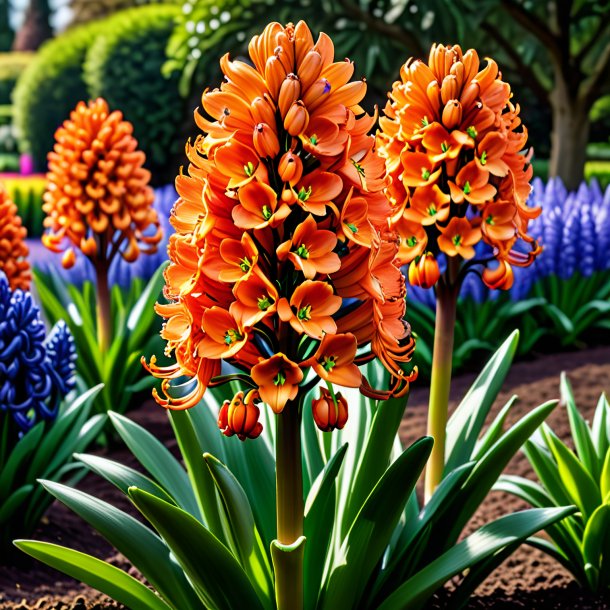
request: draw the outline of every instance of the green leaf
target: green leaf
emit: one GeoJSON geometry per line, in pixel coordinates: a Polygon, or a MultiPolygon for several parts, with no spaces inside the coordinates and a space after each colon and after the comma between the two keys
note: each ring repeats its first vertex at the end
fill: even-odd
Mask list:
{"type": "Polygon", "coordinates": [[[430,437],[424,437],[413,444],[390,466],[376,484],[359,512],[334,559],[322,601],[322,609],[353,608],[362,595],[373,571],[380,559],[402,514],[405,505],[423,469],[432,449],[433,441],[430,437]]]}
{"type": "Polygon", "coordinates": [[[605,394],[601,394],[595,412],[592,427],[592,434],[597,453],[599,459],[603,460],[610,446],[610,429],[608,423],[610,408],[605,394]]]}
{"type": "Polygon", "coordinates": [[[163,444],[145,429],[129,419],[117,413],[109,412],[109,416],[116,430],[134,455],[151,476],[171,495],[180,506],[196,517],[199,517],[199,508],[190,482],[186,472],[163,444]]]}
{"type": "Polygon", "coordinates": [[[212,478],[218,490],[224,510],[224,534],[234,555],[238,558],[243,568],[246,572],[260,599],[273,599],[273,578],[270,565],[258,531],[256,528],[249,500],[238,481],[225,465],[211,455],[206,453],[203,457],[212,478]]]}
{"type": "Polygon", "coordinates": [[[139,521],[108,503],[71,487],[48,481],[41,481],[44,488],[51,494],[86,521],[131,562],[170,605],[178,610],[185,609],[200,609],[204,608],[186,579],[183,572],[172,559],[168,548],[160,538],[139,521]]]}
{"type": "Polygon", "coordinates": [[[491,447],[495,443],[499,440],[504,432],[504,426],[509,413],[512,408],[518,400],[517,396],[513,395],[500,411],[485,433],[477,443],[473,457],[474,461],[480,459],[491,447]]]}
{"type": "Polygon", "coordinates": [[[464,463],[470,461],[488,413],[510,368],[517,346],[519,338],[519,331],[514,331],[491,358],[449,420],[447,427],[445,473],[449,472],[464,463]]]}
{"type": "Polygon", "coordinates": [[[601,497],[605,499],[610,493],[610,448],[608,448],[602,468],[602,471],[600,477],[600,487],[601,497]]]}
{"type": "Polygon", "coordinates": [[[0,498],[6,498],[13,484],[15,475],[22,465],[32,452],[37,450],[45,428],[45,422],[39,422],[32,428],[19,440],[10,454],[8,459],[4,467],[0,473],[0,498]]]}
{"type": "Polygon", "coordinates": [[[581,511],[586,522],[595,510],[601,503],[600,489],[573,452],[548,429],[544,429],[543,435],[556,461],[559,474],[566,491],[581,511]]]}
{"type": "Polygon", "coordinates": [[[158,497],[163,500],[175,504],[175,500],[161,487],[151,479],[132,468],[128,467],[121,463],[98,456],[86,454],[74,454],[75,459],[83,463],[94,472],[114,485],[127,496],[129,487],[134,486],[144,490],[158,497]]]}
{"type": "Polygon", "coordinates": [[[121,570],[103,561],[86,554],[54,544],[30,540],[17,540],[13,543],[21,550],[48,565],[104,593],[116,601],[125,605],[132,610],[171,610],[169,606],[145,585],[121,570]]]}
{"type": "Polygon", "coordinates": [[[593,479],[598,479],[601,471],[601,460],[598,464],[598,459],[589,428],[587,424],[576,406],[571,386],[565,373],[562,373],[560,386],[562,401],[565,402],[568,414],[572,436],[578,456],[584,467],[590,474],[593,479]]]}
{"type": "Polygon", "coordinates": [[[307,585],[304,592],[304,608],[313,610],[316,606],[325,565],[326,556],[332,540],[333,528],[335,520],[328,515],[336,515],[336,479],[343,462],[348,446],[346,442],[338,450],[324,468],[312,485],[305,504],[304,521],[304,534],[307,542],[304,553],[304,581],[307,585]]]}
{"type": "Polygon", "coordinates": [[[235,558],[221,542],[190,514],[143,491],[136,488],[130,488],[129,495],[136,506],[162,536],[183,568],[200,598],[207,606],[221,610],[233,610],[240,608],[259,610],[269,606],[269,599],[262,603],[245,573],[235,558]]]}
{"type": "Polygon", "coordinates": [[[34,488],[34,485],[30,483],[22,486],[15,490],[0,506],[0,524],[5,523],[9,520],[18,509],[22,509],[22,506],[28,497],[32,492],[34,488]]]}
{"type": "Polygon", "coordinates": [[[574,512],[574,507],[563,507],[565,508],[530,509],[502,517],[491,523],[484,526],[450,549],[400,586],[379,606],[378,610],[415,610],[423,607],[424,603],[450,578],[491,556],[507,546],[526,539],[538,531],[574,512]]]}
{"type": "Polygon", "coordinates": [[[587,571],[587,576],[590,585],[593,591],[602,591],[610,581],[610,575],[604,573],[602,566],[604,562],[610,565],[607,554],[610,550],[610,505],[606,504],[601,504],[593,513],[587,523],[583,537],[582,550],[586,570],[588,564],[596,569],[587,571]]]}
{"type": "Polygon", "coordinates": [[[225,540],[220,516],[218,508],[218,500],[214,481],[209,470],[203,463],[203,452],[198,441],[190,415],[187,410],[181,411],[169,411],[169,417],[196,497],[200,510],[202,521],[214,535],[220,539],[225,540]]]}

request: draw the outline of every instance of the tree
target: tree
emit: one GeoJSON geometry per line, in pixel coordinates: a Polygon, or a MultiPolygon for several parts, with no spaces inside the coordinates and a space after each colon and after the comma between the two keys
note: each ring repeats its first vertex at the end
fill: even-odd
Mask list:
{"type": "Polygon", "coordinates": [[[13,46],[13,51],[36,51],[42,44],[46,40],[53,37],[53,33],[50,23],[50,9],[48,0],[30,0],[25,13],[23,24],[16,34],[13,46]]]}
{"type": "MultiPolygon", "coordinates": [[[[107,17],[119,11],[138,6],[155,3],[163,2],[163,0],[71,0],[70,7],[72,10],[72,18],[71,25],[76,25],[107,17]]],[[[165,0],[166,4],[173,4],[176,0],[165,0]]]]}
{"type": "Polygon", "coordinates": [[[0,52],[5,52],[10,50],[13,42],[14,34],[10,26],[9,19],[9,12],[10,8],[9,4],[9,0],[0,0],[0,52]]]}
{"type": "Polygon", "coordinates": [[[494,0],[486,3],[487,11],[482,27],[503,51],[507,59],[520,74],[541,103],[550,105],[552,114],[551,153],[549,175],[560,176],[569,189],[575,189],[583,179],[587,145],[590,134],[590,112],[593,105],[599,98],[610,92],[610,1],[552,0],[545,2],[510,0],[494,0]]]}

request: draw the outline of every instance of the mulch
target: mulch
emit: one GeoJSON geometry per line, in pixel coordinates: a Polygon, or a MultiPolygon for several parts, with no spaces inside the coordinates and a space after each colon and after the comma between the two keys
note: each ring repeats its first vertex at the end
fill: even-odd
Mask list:
{"type": "MultiPolygon", "coordinates": [[[[555,609],[610,610],[610,595],[595,598],[584,592],[563,567],[539,551],[523,546],[486,580],[469,603],[468,609],[496,608],[503,609],[555,609]]],[[[510,424],[543,402],[559,397],[559,373],[566,370],[573,386],[577,403],[586,418],[590,419],[601,392],[610,393],[610,346],[570,353],[561,353],[514,365],[492,410],[492,416],[514,394],[520,395],[520,402],[513,408],[510,424]]],[[[0,558],[0,609],[36,610],[102,610],[123,608],[103,595],[19,553],[0,558]]],[[[129,564],[86,524],[65,507],[55,501],[32,538],[63,544],[108,560],[119,567],[129,570],[129,564]]],[[[428,390],[415,384],[400,431],[403,442],[409,444],[425,433],[428,390]]],[[[172,451],[176,451],[176,443],[162,409],[147,401],[130,415],[164,442],[172,451]]],[[[526,508],[523,502],[501,493],[492,491],[467,528],[470,531],[506,513],[526,508]]],[[[135,514],[134,510],[122,494],[98,477],[89,475],[79,484],[79,488],[135,514]]],[[[561,438],[569,440],[569,428],[565,409],[560,405],[547,421],[561,438]]],[[[452,409],[475,378],[475,374],[466,374],[455,379],[452,388],[452,409]]],[[[532,476],[532,471],[523,455],[518,454],[508,466],[509,473],[532,476]]],[[[107,456],[135,467],[135,463],[129,452],[119,445],[105,450],[107,456]]],[[[433,605],[437,608],[450,608],[441,595],[433,605]]]]}

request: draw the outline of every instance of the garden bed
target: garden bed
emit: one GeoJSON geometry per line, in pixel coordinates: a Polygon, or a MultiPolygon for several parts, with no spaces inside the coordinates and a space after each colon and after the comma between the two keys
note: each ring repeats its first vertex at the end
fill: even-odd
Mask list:
{"type": "MultiPolygon", "coordinates": [[[[521,608],[610,609],[610,597],[596,599],[585,595],[561,566],[540,552],[526,547],[522,547],[487,579],[470,603],[469,608],[521,608]]],[[[584,351],[546,356],[532,362],[520,362],[513,367],[494,409],[495,413],[513,393],[522,398],[512,411],[511,423],[540,403],[559,397],[559,373],[565,369],[572,383],[576,400],[584,416],[590,418],[600,393],[604,391],[610,394],[610,347],[603,347],[584,351]]],[[[121,608],[104,596],[23,555],[15,555],[6,566],[0,567],[0,609],[50,609],[73,610],[121,608]]],[[[38,539],[64,544],[111,560],[116,565],[125,567],[125,560],[86,524],[65,507],[55,502],[34,537],[38,539]]],[[[409,443],[425,433],[427,389],[418,387],[416,382],[401,429],[402,440],[409,443]]],[[[148,402],[130,415],[137,421],[145,425],[172,450],[176,445],[163,410],[148,402]]],[[[499,493],[492,493],[482,506],[471,524],[472,529],[508,512],[525,508],[523,502],[499,493]]],[[[98,477],[90,475],[79,484],[80,488],[135,514],[122,494],[98,477]]],[[[562,439],[570,438],[566,412],[560,407],[549,417],[549,423],[562,439]]],[[[452,403],[464,393],[475,376],[471,374],[458,377],[453,384],[452,403]]],[[[511,473],[529,476],[533,473],[523,455],[518,455],[508,467],[511,473]]],[[[133,456],[124,448],[114,447],[105,452],[108,457],[135,466],[133,456]]],[[[439,598],[437,608],[445,607],[439,598]]]]}

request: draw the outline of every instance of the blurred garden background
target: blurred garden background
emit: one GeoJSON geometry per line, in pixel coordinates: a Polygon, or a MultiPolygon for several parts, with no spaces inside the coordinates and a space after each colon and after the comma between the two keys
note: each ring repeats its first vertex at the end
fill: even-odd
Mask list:
{"type": "MultiPolygon", "coordinates": [[[[531,203],[545,210],[533,223],[532,233],[546,249],[534,266],[519,270],[513,290],[502,294],[486,289],[472,273],[463,288],[456,335],[454,369],[476,368],[516,326],[524,331],[519,350],[522,358],[551,350],[567,350],[610,342],[610,5],[608,1],[434,0],[285,0],[280,3],[246,0],[191,0],[161,3],[130,0],[2,0],[0,8],[0,179],[15,202],[29,235],[31,263],[41,271],[62,273],[77,285],[92,276],[83,259],[69,272],[60,271],[59,259],[40,246],[43,215],[41,205],[47,154],[52,148],[54,132],[78,101],[102,96],[134,125],[134,134],[146,156],[162,219],[167,219],[174,197],[172,182],[185,160],[182,142],[194,134],[193,112],[204,89],[220,79],[218,59],[228,48],[232,57],[244,56],[249,38],[272,18],[285,22],[306,19],[313,30],[326,31],[335,40],[337,56],[355,60],[357,75],[368,75],[367,109],[385,106],[384,92],[389,89],[405,56],[423,57],[432,42],[456,42],[496,59],[511,85],[533,148],[534,186],[531,203]]],[[[431,365],[434,294],[414,287],[409,293],[409,319],[418,338],[417,362],[425,378],[431,365]]],[[[133,266],[117,261],[112,280],[125,288],[135,276],[147,280],[166,256],[162,245],[158,254],[133,266]]]]}

